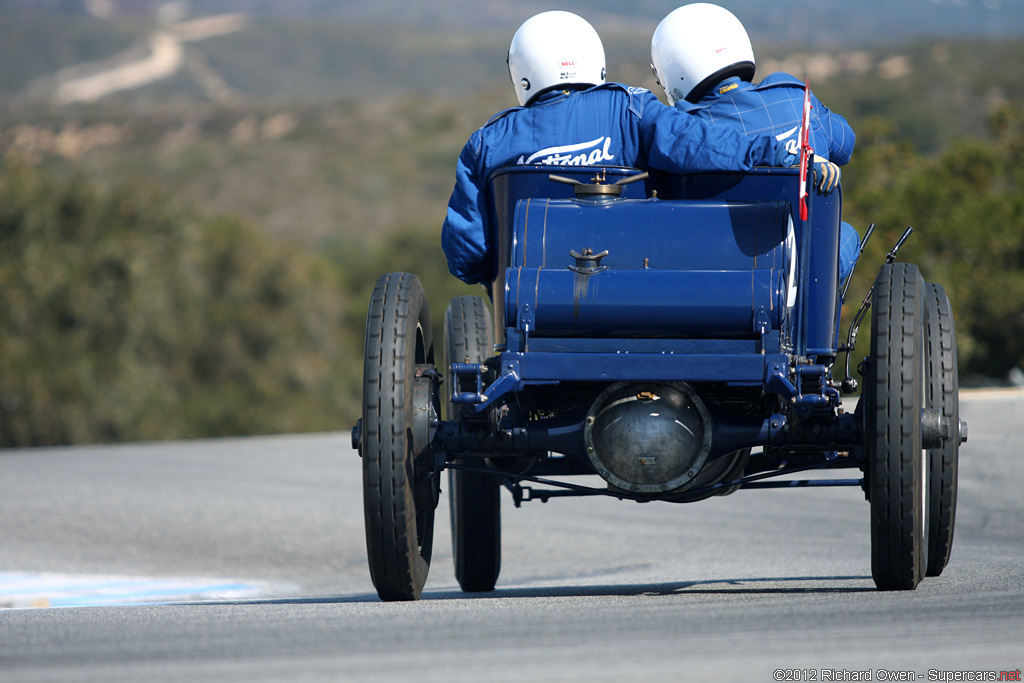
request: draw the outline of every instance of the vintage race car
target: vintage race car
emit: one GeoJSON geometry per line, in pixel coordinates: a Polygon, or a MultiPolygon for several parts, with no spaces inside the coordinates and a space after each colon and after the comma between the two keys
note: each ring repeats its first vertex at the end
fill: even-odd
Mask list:
{"type": "Polygon", "coordinates": [[[956,505],[958,451],[968,432],[959,415],[956,342],[951,305],[941,285],[924,281],[917,267],[894,260],[910,229],[890,253],[844,340],[840,336],[840,311],[848,284],[838,280],[841,189],[823,196],[795,169],[655,177],[630,168],[516,166],[496,171],[489,184],[497,276],[489,297],[456,297],[444,315],[443,364],[437,362],[425,294],[413,273],[382,274],[372,296],[367,319],[363,416],[351,432],[362,460],[368,560],[373,584],[383,600],[418,599],[428,573],[442,472],[447,469],[455,574],[463,591],[494,590],[501,564],[500,489],[507,488],[515,505],[549,498],[602,494],[633,501],[694,502],[750,488],[847,485],[863,487],[871,509],[872,575],[879,590],[913,590],[924,576],[940,575],[950,556],[956,505]],[[856,410],[846,410],[842,396],[857,392],[848,358],[867,310],[872,316],[870,351],[860,368],[865,384],[856,410]],[[854,478],[794,478],[796,472],[854,470],[854,478]],[[572,475],[600,475],[602,486],[575,484],[572,475]],[[803,193],[811,201],[805,216],[799,209],[803,193]]]}

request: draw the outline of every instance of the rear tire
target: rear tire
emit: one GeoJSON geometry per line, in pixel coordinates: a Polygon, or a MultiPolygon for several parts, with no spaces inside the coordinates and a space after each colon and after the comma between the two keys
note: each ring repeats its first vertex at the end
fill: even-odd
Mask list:
{"type": "MultiPolygon", "coordinates": [[[[449,468],[449,493],[453,558],[456,579],[464,592],[486,592],[494,589],[500,571],[501,559],[500,509],[500,483],[498,475],[449,468]]],[[[452,300],[446,312],[445,331],[446,368],[450,369],[451,362],[481,363],[492,354],[493,338],[489,313],[482,298],[473,296],[463,296],[452,300]]],[[[456,464],[485,467],[485,459],[478,457],[455,460],[456,464]]],[[[458,419],[462,408],[451,403],[449,398],[448,409],[449,419],[458,419]]],[[[448,396],[455,387],[449,387],[448,396]]]]}
{"type": "Polygon", "coordinates": [[[926,350],[925,354],[927,367],[926,408],[940,411],[953,427],[953,437],[944,442],[944,446],[926,451],[928,475],[928,508],[926,512],[927,576],[939,576],[949,561],[953,539],[958,482],[959,426],[958,375],[955,329],[950,301],[942,286],[934,283],[925,283],[926,350]]]}
{"type": "Polygon", "coordinates": [[[373,292],[368,312],[364,361],[364,391],[361,452],[363,460],[364,512],[368,558],[371,577],[380,598],[386,601],[419,599],[427,577],[431,556],[435,509],[439,493],[439,477],[425,471],[418,450],[427,444],[414,444],[415,423],[414,386],[417,381],[416,366],[433,363],[432,334],[429,313],[422,286],[415,274],[391,273],[380,276],[373,292]]]}
{"type": "Polygon", "coordinates": [[[866,385],[866,448],[871,516],[872,575],[879,590],[913,590],[925,574],[924,505],[926,473],[922,447],[921,415],[924,404],[925,359],[924,354],[924,307],[923,284],[918,268],[909,264],[891,264],[883,267],[876,282],[872,314],[871,354],[866,385]]]}

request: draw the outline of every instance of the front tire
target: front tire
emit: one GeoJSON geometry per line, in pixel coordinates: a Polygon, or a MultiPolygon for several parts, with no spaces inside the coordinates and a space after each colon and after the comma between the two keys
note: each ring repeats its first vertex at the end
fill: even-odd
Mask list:
{"type": "Polygon", "coordinates": [[[921,415],[924,402],[925,361],[924,356],[924,307],[923,284],[918,268],[909,264],[891,264],[883,267],[876,282],[873,301],[871,352],[866,388],[866,449],[871,520],[872,575],[879,590],[913,590],[925,574],[924,501],[926,475],[922,447],[921,415]]]}
{"type": "Polygon", "coordinates": [[[368,312],[364,360],[364,388],[361,453],[363,461],[364,511],[368,557],[371,578],[380,598],[386,601],[419,599],[427,577],[431,556],[435,509],[439,491],[438,476],[424,471],[418,450],[425,445],[416,441],[415,402],[416,366],[433,363],[432,333],[428,308],[420,281],[414,274],[391,273],[380,276],[373,292],[368,312]]]}
{"type": "MultiPolygon", "coordinates": [[[[449,468],[449,493],[453,558],[456,578],[463,592],[485,592],[493,590],[500,572],[501,557],[500,486],[499,475],[449,468]]],[[[464,296],[452,300],[446,312],[445,331],[446,368],[450,369],[451,362],[482,363],[492,354],[493,338],[489,314],[482,297],[464,296]]],[[[482,457],[458,459],[455,463],[481,467],[486,466],[482,457]]],[[[448,401],[448,419],[457,419],[462,409],[448,401]]],[[[449,396],[454,387],[449,387],[449,396]]]]}

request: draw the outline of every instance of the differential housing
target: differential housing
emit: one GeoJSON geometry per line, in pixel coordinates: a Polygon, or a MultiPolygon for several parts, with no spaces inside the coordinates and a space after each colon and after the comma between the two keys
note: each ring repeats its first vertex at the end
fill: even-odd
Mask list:
{"type": "Polygon", "coordinates": [[[636,494],[663,494],[681,489],[699,473],[711,450],[712,424],[708,411],[692,387],[684,383],[622,382],[609,386],[593,402],[585,422],[584,438],[587,455],[597,472],[615,488],[636,494]]]}

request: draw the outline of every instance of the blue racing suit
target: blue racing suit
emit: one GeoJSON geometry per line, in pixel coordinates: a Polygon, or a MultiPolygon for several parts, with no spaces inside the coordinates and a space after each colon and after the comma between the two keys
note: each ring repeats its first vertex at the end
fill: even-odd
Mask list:
{"type": "Polygon", "coordinates": [[[775,165],[786,150],[770,135],[749,137],[729,128],[713,126],[661,103],[649,90],[610,83],[581,90],[551,91],[529,105],[500,112],[470,136],[458,159],[455,186],[449,202],[441,240],[451,273],[467,283],[489,283],[495,276],[490,252],[496,248],[494,226],[489,225],[486,184],[494,170],[513,164],[598,165],[650,168],[676,173],[722,170],[747,170],[756,165],[775,165]]]}
{"type": "MultiPolygon", "coordinates": [[[[773,135],[792,152],[798,152],[805,84],[789,74],[775,73],[768,76],[756,86],[737,77],[728,78],[717,85],[696,104],[681,100],[676,102],[676,107],[707,121],[717,128],[730,127],[750,136],[773,135]]],[[[841,166],[849,162],[855,143],[855,135],[845,118],[830,111],[811,93],[810,141],[815,154],[841,166]]],[[[852,271],[859,255],[860,243],[859,236],[851,224],[842,221],[840,231],[840,282],[844,281],[852,271]]]]}

